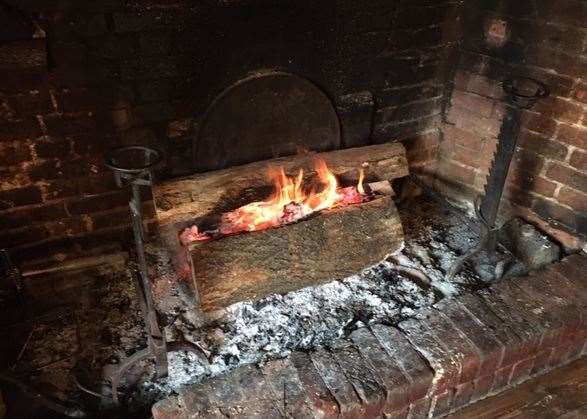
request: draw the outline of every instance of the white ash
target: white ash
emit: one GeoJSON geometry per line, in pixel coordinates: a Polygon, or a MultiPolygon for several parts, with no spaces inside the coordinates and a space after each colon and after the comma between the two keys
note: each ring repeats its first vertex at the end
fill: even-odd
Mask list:
{"type": "Polygon", "coordinates": [[[207,377],[224,373],[242,365],[285,357],[295,350],[310,350],[334,344],[359,324],[380,323],[392,324],[417,315],[419,309],[430,306],[441,298],[457,294],[466,287],[479,285],[479,276],[467,269],[456,276],[452,282],[445,280],[446,273],[457,258],[467,249],[475,244],[476,236],[469,226],[460,219],[458,212],[440,214],[425,208],[409,209],[409,214],[403,214],[406,243],[402,250],[385,261],[358,274],[345,279],[280,295],[270,295],[255,302],[240,302],[229,307],[213,323],[197,328],[189,318],[191,310],[179,307],[174,323],[170,327],[173,335],[196,343],[210,354],[210,365],[203,365],[196,357],[180,354],[170,359],[170,363],[178,363],[173,370],[182,369],[182,373],[157,382],[146,383],[146,389],[167,394],[176,392],[185,384],[198,382],[207,377]]]}

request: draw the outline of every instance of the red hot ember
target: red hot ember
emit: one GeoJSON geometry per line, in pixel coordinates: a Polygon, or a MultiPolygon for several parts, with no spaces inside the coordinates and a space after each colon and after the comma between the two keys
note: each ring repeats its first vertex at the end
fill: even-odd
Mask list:
{"type": "Polygon", "coordinates": [[[349,187],[339,187],[336,177],[328,168],[324,160],[316,159],[315,165],[318,181],[321,187],[308,189],[304,187],[304,174],[301,168],[296,177],[287,176],[283,168],[273,169],[268,172],[274,186],[274,192],[267,200],[250,203],[222,215],[217,229],[210,231],[200,231],[197,224],[185,229],[180,235],[180,240],[183,245],[187,245],[192,242],[209,240],[213,238],[250,231],[262,230],[295,222],[316,212],[326,209],[335,207],[362,203],[369,199],[363,187],[364,172],[361,168],[358,185],[349,187]]]}

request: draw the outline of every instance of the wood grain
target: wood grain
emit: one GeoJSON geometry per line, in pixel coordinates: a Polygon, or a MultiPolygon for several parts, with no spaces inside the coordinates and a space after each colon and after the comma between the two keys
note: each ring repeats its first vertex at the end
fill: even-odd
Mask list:
{"type": "Polygon", "coordinates": [[[309,286],[347,277],[384,259],[403,245],[403,234],[401,222],[396,208],[390,197],[383,196],[367,203],[324,211],[306,220],[283,227],[226,237],[210,242],[196,242],[191,249],[192,274],[199,294],[201,307],[205,312],[214,311],[239,301],[262,298],[270,293],[283,293],[309,286]]]}

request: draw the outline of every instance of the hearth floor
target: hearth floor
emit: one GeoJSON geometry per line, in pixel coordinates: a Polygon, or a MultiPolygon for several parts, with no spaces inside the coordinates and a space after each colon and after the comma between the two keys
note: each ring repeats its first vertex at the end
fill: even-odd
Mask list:
{"type": "Polygon", "coordinates": [[[444,299],[431,307],[421,309],[416,317],[404,320],[393,326],[379,323],[358,327],[343,338],[319,350],[308,352],[295,351],[285,358],[237,368],[230,373],[215,377],[199,384],[183,387],[177,396],[158,402],[153,408],[154,419],[200,417],[378,417],[411,418],[438,417],[524,381],[531,377],[585,355],[587,334],[585,307],[587,303],[587,282],[582,271],[587,261],[587,256],[582,254],[571,256],[529,276],[503,281],[475,294],[468,292],[453,298],[444,299]]]}
{"type": "MultiPolygon", "coordinates": [[[[477,240],[475,225],[464,214],[423,199],[399,205],[406,236],[406,249],[389,261],[347,279],[282,295],[273,295],[256,302],[242,302],[216,314],[210,323],[203,324],[195,309],[188,285],[172,284],[165,291],[168,297],[159,302],[169,341],[185,339],[196,343],[208,354],[206,363],[186,352],[170,353],[170,377],[153,381],[151,372],[132,374],[139,384],[125,388],[125,405],[132,409],[121,417],[146,417],[153,402],[171,396],[155,406],[154,415],[193,412],[238,412],[237,417],[269,406],[266,417],[299,410],[293,417],[305,417],[317,409],[331,415],[341,411],[359,414],[393,409],[412,412],[412,418],[432,408],[438,414],[549,367],[578,356],[586,330],[576,307],[583,308],[587,298],[578,267],[586,262],[584,256],[573,256],[567,261],[537,275],[539,281],[519,277],[507,279],[487,290],[486,267],[476,271],[468,267],[452,281],[445,281],[445,273],[457,257],[477,240]],[[242,403],[257,396],[259,405],[242,403]]],[[[47,386],[59,397],[77,400],[104,415],[113,408],[109,402],[108,371],[146,343],[129,273],[120,266],[37,279],[49,295],[38,296],[44,307],[32,298],[2,317],[7,327],[1,331],[5,367],[39,387],[47,386]],[[101,399],[80,390],[71,373],[75,371],[81,386],[103,395],[101,399]],[[72,287],[76,277],[81,287],[72,287]],[[16,324],[9,318],[22,317],[16,324]]],[[[51,417],[44,412],[25,412],[18,417],[51,417]]]]}

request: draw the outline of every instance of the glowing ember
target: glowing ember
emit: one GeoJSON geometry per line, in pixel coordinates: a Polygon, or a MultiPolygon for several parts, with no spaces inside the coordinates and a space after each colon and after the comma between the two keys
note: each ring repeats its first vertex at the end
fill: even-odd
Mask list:
{"type": "Polygon", "coordinates": [[[335,177],[323,160],[315,160],[315,166],[318,182],[322,186],[317,190],[313,189],[306,193],[303,187],[303,170],[300,170],[295,178],[286,175],[283,168],[274,169],[269,172],[269,176],[274,185],[274,193],[265,201],[254,202],[222,215],[218,229],[213,231],[200,232],[196,225],[185,229],[180,235],[180,240],[184,246],[194,241],[208,240],[216,236],[235,234],[242,232],[261,230],[294,222],[311,214],[335,206],[362,203],[366,195],[363,185],[364,173],[361,168],[357,186],[339,188],[335,177]]]}

